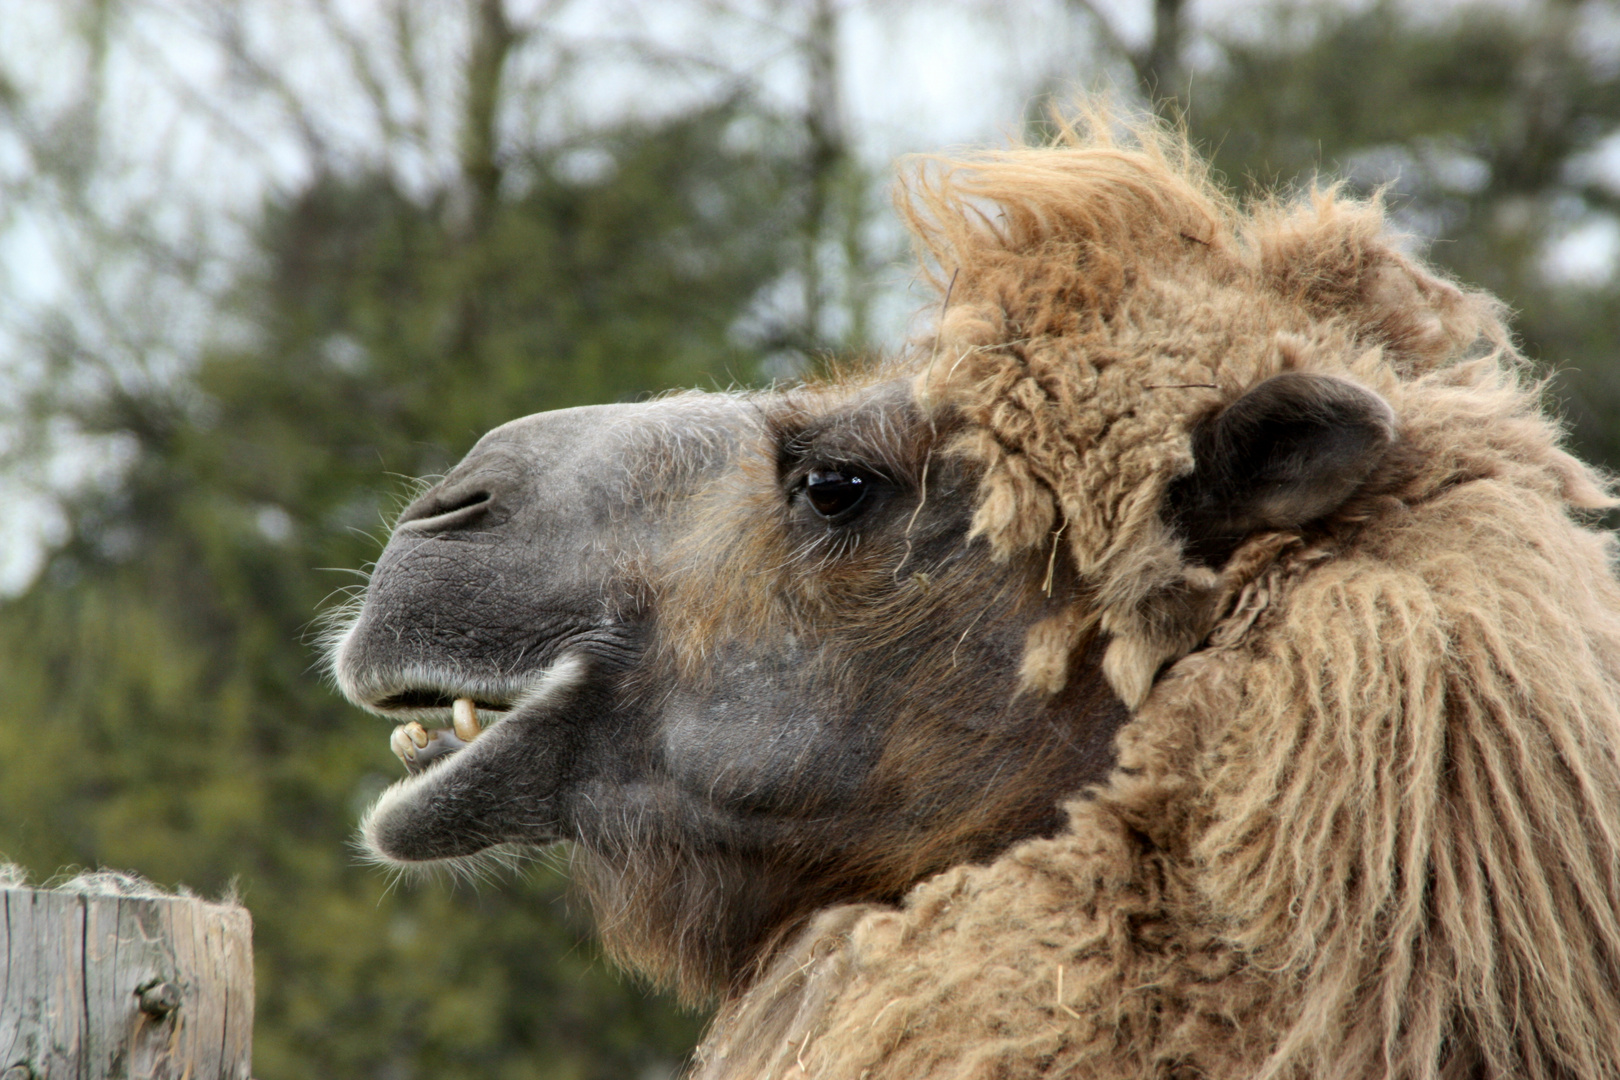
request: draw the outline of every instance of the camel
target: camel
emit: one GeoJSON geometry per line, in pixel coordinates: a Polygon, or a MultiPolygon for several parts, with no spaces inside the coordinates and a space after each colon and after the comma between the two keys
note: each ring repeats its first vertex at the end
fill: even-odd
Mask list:
{"type": "Polygon", "coordinates": [[[364,817],[363,843],[392,867],[452,864],[566,840],[607,949],[630,968],[720,1008],[692,1074],[717,1078],[1529,1078],[1620,1077],[1620,601],[1613,539],[1594,516],[1615,504],[1606,478],[1571,456],[1495,300],[1451,282],[1404,249],[1378,205],[1332,188],[1238,203],[1173,130],[1094,117],[1053,144],[917,162],[898,196],[935,294],[929,328],[899,354],[768,392],[698,393],[534,415],[497,428],[403,513],[331,655],[344,694],[398,724],[392,743],[409,770],[364,817]]]}

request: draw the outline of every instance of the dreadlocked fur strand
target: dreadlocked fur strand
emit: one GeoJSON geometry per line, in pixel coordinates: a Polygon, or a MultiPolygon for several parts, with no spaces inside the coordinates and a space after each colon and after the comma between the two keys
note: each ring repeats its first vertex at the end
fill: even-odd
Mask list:
{"type": "Polygon", "coordinates": [[[965,420],[953,448],[984,468],[975,528],[1002,558],[1061,545],[1079,574],[1070,609],[1032,631],[1023,675],[1030,690],[1061,688],[1070,651],[1099,627],[1111,637],[1104,672],[1135,715],[1118,736],[1119,766],[1105,786],[1069,803],[1067,831],[1019,845],[988,865],[954,868],[918,886],[901,907],[835,907],[786,947],[752,991],[725,1006],[695,1070],[697,1077],[950,1078],[1085,1077],[1399,1078],[1620,1078],[1620,601],[1611,536],[1580,524],[1580,512],[1613,505],[1603,479],[1565,453],[1491,299],[1448,283],[1397,249],[1379,206],[1320,189],[1299,203],[1240,208],[1215,188],[1183,138],[1148,125],[1116,138],[1104,117],[1048,147],[925,162],[899,200],[949,306],[918,352],[917,387],[930,409],[965,420]],[[1396,416],[1397,447],[1353,500],[1308,531],[1254,536],[1217,570],[1191,565],[1159,513],[1169,483],[1192,470],[1192,427],[1266,378],[1289,370],[1335,375],[1381,395],[1396,416]]]}

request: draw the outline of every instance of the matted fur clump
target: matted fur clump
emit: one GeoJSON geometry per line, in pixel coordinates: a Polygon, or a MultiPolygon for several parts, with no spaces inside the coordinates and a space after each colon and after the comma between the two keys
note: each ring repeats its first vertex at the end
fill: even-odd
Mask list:
{"type": "Polygon", "coordinates": [[[1004,1078],[1039,1076],[1285,1078],[1620,1078],[1620,601],[1611,536],[1582,522],[1583,512],[1612,505],[1604,480],[1566,454],[1490,298],[1460,290],[1400,251],[1378,207],[1327,189],[1300,201],[1240,207],[1217,190],[1184,141],[1150,127],[1115,140],[1101,122],[1055,146],[926,163],[901,197],[945,301],[939,327],[917,350],[918,389],[930,408],[967,421],[956,449],[985,468],[975,528],[1001,553],[1066,551],[1083,583],[1066,610],[1031,633],[1023,677],[1032,692],[1061,688],[1076,650],[1099,631],[1111,637],[1104,671],[1134,715],[1118,737],[1119,765],[1107,784],[1071,801],[1066,832],[1017,846],[989,865],[957,868],[918,886],[901,909],[854,905],[827,911],[719,1021],[696,1070],[699,1077],[1004,1078]],[[1338,376],[1377,393],[1392,409],[1396,446],[1351,501],[1305,531],[1260,532],[1213,568],[1192,560],[1160,512],[1172,484],[1192,468],[1196,424],[1269,377],[1292,371],[1338,376]]]}

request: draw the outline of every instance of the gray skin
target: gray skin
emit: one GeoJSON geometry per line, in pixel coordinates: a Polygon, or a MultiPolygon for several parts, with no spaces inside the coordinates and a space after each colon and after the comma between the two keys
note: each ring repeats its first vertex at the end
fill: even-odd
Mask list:
{"type": "MultiPolygon", "coordinates": [[[[1029,627],[1058,610],[1077,585],[1062,558],[997,561],[968,534],[978,477],[949,451],[950,418],[919,413],[905,381],[769,395],[688,395],[653,402],[574,409],[526,417],[490,432],[446,478],[407,507],[374,571],[361,612],[333,650],[338,684],[355,703],[394,720],[446,727],[453,698],[473,697],[488,729],[469,745],[439,733],[419,770],[384,793],[362,827],[365,842],[379,859],[399,866],[470,857],[493,848],[575,842],[579,877],[618,956],[693,997],[739,991],[777,943],[821,908],[844,901],[895,901],[920,878],[1062,826],[1060,803],[1112,769],[1112,736],[1127,714],[1099,674],[1100,641],[1075,659],[1067,690],[1052,696],[1019,693],[1017,674],[1029,627]]],[[[1257,496],[1207,463],[1184,484],[1220,486],[1223,507],[1279,498],[1275,476],[1257,496]]],[[[1387,407],[1374,418],[1320,417],[1332,431],[1377,429],[1378,453],[1388,441],[1387,407]]],[[[1205,514],[1197,492],[1182,490],[1175,518],[1205,514]]],[[[1284,417],[1297,423],[1297,394],[1271,389],[1284,417]]],[[[1294,469],[1301,492],[1323,480],[1309,460],[1294,469]]],[[[1250,407],[1243,430],[1265,426],[1250,407]]],[[[1216,527],[1223,547],[1233,515],[1216,527]]]]}

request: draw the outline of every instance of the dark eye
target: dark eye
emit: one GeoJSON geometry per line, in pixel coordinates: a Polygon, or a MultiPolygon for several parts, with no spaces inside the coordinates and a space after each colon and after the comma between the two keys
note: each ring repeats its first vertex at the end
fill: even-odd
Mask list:
{"type": "Polygon", "coordinates": [[[816,469],[808,473],[805,483],[805,495],[814,510],[823,517],[832,518],[846,513],[861,503],[867,494],[867,479],[854,471],[835,469],[816,469]]]}

